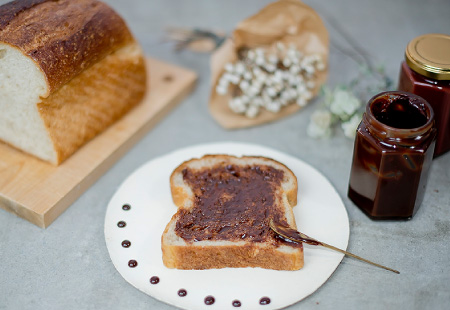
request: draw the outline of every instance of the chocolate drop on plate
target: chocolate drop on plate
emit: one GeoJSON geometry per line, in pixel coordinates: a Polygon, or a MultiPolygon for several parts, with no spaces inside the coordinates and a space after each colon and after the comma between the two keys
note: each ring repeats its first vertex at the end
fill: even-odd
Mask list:
{"type": "Polygon", "coordinates": [[[215,300],[216,299],[212,296],[207,296],[204,301],[206,305],[210,305],[214,304],[215,300]]]}
{"type": "Polygon", "coordinates": [[[132,207],[128,204],[124,204],[122,207],[123,210],[126,211],[130,210],[131,208],[132,207]]]}
{"type": "Polygon", "coordinates": [[[158,284],[160,280],[159,277],[155,276],[152,276],[150,279],[150,283],[153,284],[158,284]]]}
{"type": "Polygon", "coordinates": [[[266,297],[262,297],[259,302],[261,305],[266,305],[270,304],[271,301],[270,298],[266,297]]]}
{"type": "Polygon", "coordinates": [[[138,264],[136,260],[131,260],[128,262],[128,266],[131,268],[133,268],[137,266],[138,264]]]}

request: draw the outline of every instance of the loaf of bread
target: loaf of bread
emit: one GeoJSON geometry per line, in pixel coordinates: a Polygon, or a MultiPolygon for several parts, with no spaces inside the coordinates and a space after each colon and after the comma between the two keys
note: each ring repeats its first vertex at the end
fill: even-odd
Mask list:
{"type": "Polygon", "coordinates": [[[170,183],[173,200],[178,209],[164,230],[162,237],[162,258],[166,267],[181,269],[204,269],[234,267],[257,267],[280,270],[297,270],[303,267],[303,249],[302,244],[289,243],[278,238],[268,225],[271,219],[278,223],[296,229],[295,219],[291,208],[297,204],[297,179],[290,169],[275,160],[263,157],[237,157],[226,155],[207,155],[198,159],[192,159],[183,163],[174,170],[170,178],[170,183]]]}
{"type": "Polygon", "coordinates": [[[18,0],[0,6],[0,139],[19,149],[56,165],[62,162],[88,141],[108,127],[141,101],[146,91],[146,69],[142,50],[133,37],[123,19],[104,3],[93,0],[18,0]]]}

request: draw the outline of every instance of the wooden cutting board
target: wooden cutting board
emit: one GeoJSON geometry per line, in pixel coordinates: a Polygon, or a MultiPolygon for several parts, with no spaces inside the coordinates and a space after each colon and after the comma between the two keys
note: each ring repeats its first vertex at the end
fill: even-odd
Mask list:
{"type": "Polygon", "coordinates": [[[36,225],[43,228],[47,227],[102,175],[161,119],[185,97],[191,92],[197,79],[197,75],[192,71],[173,65],[149,58],[147,62],[149,75],[149,91],[141,104],[101,134],[84,146],[67,160],[57,167],[23,153],[4,144],[0,143],[0,207],[23,218],[36,225]]]}

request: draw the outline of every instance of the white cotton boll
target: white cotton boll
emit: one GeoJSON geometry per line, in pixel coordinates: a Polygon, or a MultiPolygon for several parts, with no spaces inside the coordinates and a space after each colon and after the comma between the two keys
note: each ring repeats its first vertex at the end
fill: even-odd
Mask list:
{"type": "Polygon", "coordinates": [[[271,101],[273,102],[269,102],[266,106],[266,109],[271,112],[276,113],[280,111],[281,107],[281,105],[279,101],[271,101]]]}
{"type": "Polygon", "coordinates": [[[263,67],[269,72],[274,72],[276,70],[276,66],[272,64],[267,64],[263,67]]]}
{"type": "Polygon", "coordinates": [[[306,82],[306,87],[309,89],[313,89],[316,85],[316,83],[312,80],[310,80],[306,82]]]}
{"type": "Polygon", "coordinates": [[[256,67],[255,67],[252,69],[254,76],[258,77],[256,76],[258,76],[262,74],[264,72],[260,69],[262,68],[256,67]]]}
{"type": "Polygon", "coordinates": [[[247,80],[243,80],[239,83],[239,88],[240,86],[241,90],[245,91],[249,89],[250,85],[250,84],[247,80]]]}
{"type": "Polygon", "coordinates": [[[291,75],[290,71],[284,70],[282,71],[283,79],[283,80],[288,81],[289,81],[290,77],[291,79],[292,73],[291,75]]]}
{"type": "Polygon", "coordinates": [[[286,57],[287,58],[284,58],[282,62],[285,67],[289,68],[292,64],[292,63],[291,59],[290,59],[286,57]]]}
{"type": "Polygon", "coordinates": [[[234,69],[235,74],[240,75],[242,75],[245,71],[245,67],[243,63],[240,62],[235,65],[235,71],[234,69]]]}
{"type": "Polygon", "coordinates": [[[246,96],[250,98],[252,96],[249,95],[247,90],[242,90],[241,88],[241,96],[246,96]]]}
{"type": "Polygon", "coordinates": [[[242,95],[240,98],[243,104],[248,104],[250,101],[250,97],[246,95],[242,95]]]}
{"type": "Polygon", "coordinates": [[[256,55],[257,56],[259,57],[264,56],[264,49],[260,48],[257,48],[254,50],[256,55]]]}
{"type": "Polygon", "coordinates": [[[291,76],[288,81],[290,85],[297,85],[301,83],[303,83],[303,78],[299,75],[291,75],[291,76]]]}
{"type": "Polygon", "coordinates": [[[281,106],[287,106],[289,102],[289,100],[284,98],[281,98],[278,100],[281,106]]]}
{"type": "Polygon", "coordinates": [[[321,60],[321,56],[318,54],[313,54],[308,57],[310,57],[310,61],[313,63],[316,63],[320,61],[321,60]]]}
{"type": "Polygon", "coordinates": [[[296,51],[296,55],[297,56],[293,57],[290,58],[293,64],[295,64],[300,65],[301,63],[302,58],[302,54],[298,51],[296,51]]]}
{"type": "Polygon", "coordinates": [[[271,108],[272,102],[272,100],[268,101],[265,101],[264,107],[267,111],[271,111],[272,107],[271,108]]]}
{"type": "Polygon", "coordinates": [[[224,76],[224,75],[219,79],[218,84],[219,85],[223,87],[228,87],[229,83],[229,79],[228,81],[224,76]]]}
{"type": "Polygon", "coordinates": [[[254,97],[260,93],[260,87],[257,86],[259,85],[252,85],[252,87],[251,85],[247,91],[248,96],[254,97]]]}
{"type": "Polygon", "coordinates": [[[221,95],[225,95],[227,92],[227,88],[220,85],[217,85],[216,88],[216,93],[220,94],[221,95]]]}
{"type": "Polygon", "coordinates": [[[231,100],[233,103],[233,104],[238,105],[243,105],[243,103],[241,97],[236,97],[231,100]]]}
{"type": "Polygon", "coordinates": [[[247,54],[247,58],[250,60],[254,60],[256,58],[256,54],[253,50],[249,50],[247,54]]]}
{"type": "Polygon", "coordinates": [[[279,83],[274,83],[272,87],[276,92],[277,94],[281,92],[285,87],[283,84],[279,83]]]}
{"type": "Polygon", "coordinates": [[[259,107],[255,105],[249,105],[249,106],[245,112],[246,117],[250,118],[254,118],[258,115],[259,111],[259,107]]]}
{"type": "Polygon", "coordinates": [[[303,69],[308,77],[309,76],[310,76],[314,74],[315,72],[315,68],[311,65],[305,65],[303,68],[303,69]]]}
{"type": "Polygon", "coordinates": [[[302,63],[305,65],[311,65],[312,63],[312,57],[311,59],[310,55],[305,55],[302,60],[302,63]]]}
{"type": "Polygon", "coordinates": [[[233,74],[227,73],[225,73],[222,78],[223,78],[225,82],[221,82],[223,83],[228,82],[236,85],[237,84],[239,83],[240,79],[240,77],[233,74]]]}
{"type": "Polygon", "coordinates": [[[303,83],[298,83],[296,86],[296,90],[298,95],[301,96],[306,90],[307,92],[307,89],[304,83],[302,82],[303,83]]]}
{"type": "Polygon", "coordinates": [[[267,82],[268,78],[267,74],[263,73],[256,75],[256,82],[262,84],[268,83],[267,82]]]}
{"type": "Polygon", "coordinates": [[[298,84],[298,79],[296,75],[290,75],[288,80],[288,84],[290,85],[294,85],[298,84]]]}
{"type": "Polygon", "coordinates": [[[275,77],[280,81],[284,79],[284,71],[282,70],[276,70],[274,73],[274,77],[275,77]]]}
{"type": "Polygon", "coordinates": [[[281,42],[277,42],[276,45],[277,50],[282,51],[286,50],[285,49],[285,45],[281,42]]]}
{"type": "Polygon", "coordinates": [[[240,77],[235,75],[229,75],[229,78],[228,78],[231,83],[235,85],[237,85],[239,83],[240,79],[240,77]]]}
{"type": "Polygon", "coordinates": [[[230,73],[232,73],[234,70],[234,65],[231,63],[226,63],[224,67],[225,71],[226,71],[230,73]]]}
{"type": "Polygon", "coordinates": [[[260,97],[256,97],[252,99],[251,104],[254,105],[259,106],[263,106],[264,104],[264,100],[260,97]]]}
{"type": "Polygon", "coordinates": [[[251,81],[251,87],[253,87],[259,90],[261,89],[264,83],[258,80],[259,79],[255,79],[251,81]]]}
{"type": "Polygon", "coordinates": [[[243,77],[244,79],[249,81],[252,80],[253,76],[251,73],[252,72],[246,71],[245,71],[243,75],[243,77]]]}
{"type": "Polygon", "coordinates": [[[293,65],[289,68],[289,72],[293,74],[299,74],[301,70],[299,66],[294,64],[295,65],[293,65]]]}
{"type": "Polygon", "coordinates": [[[302,96],[298,97],[296,100],[296,104],[302,107],[305,106],[306,106],[307,102],[306,98],[302,96]]]}
{"type": "Polygon", "coordinates": [[[308,56],[303,57],[302,61],[302,65],[305,66],[311,65],[313,64],[313,60],[310,55],[306,55],[308,56]]]}
{"type": "Polygon", "coordinates": [[[272,87],[272,86],[277,83],[273,80],[273,76],[271,75],[267,75],[267,77],[264,81],[264,86],[268,87],[272,87]]]}
{"type": "Polygon", "coordinates": [[[285,93],[286,98],[289,100],[295,99],[297,97],[297,93],[296,89],[292,88],[287,88],[289,89],[286,89],[284,93],[285,93]]]}
{"type": "Polygon", "coordinates": [[[231,79],[232,74],[228,73],[224,73],[220,79],[219,83],[228,83],[232,80],[231,79]],[[224,82],[221,82],[222,81],[224,82]]]}
{"type": "Polygon", "coordinates": [[[265,61],[264,57],[260,56],[257,56],[255,60],[255,62],[258,66],[262,66],[261,67],[265,65],[266,61],[265,61]]]}
{"type": "Polygon", "coordinates": [[[246,111],[246,107],[245,105],[239,97],[238,97],[231,99],[229,102],[229,106],[232,111],[236,113],[243,113],[246,111]]]}
{"type": "Polygon", "coordinates": [[[267,89],[270,88],[269,86],[265,85],[261,92],[261,97],[262,95],[263,99],[271,98],[272,97],[268,94],[267,89]]]}
{"type": "Polygon", "coordinates": [[[268,61],[272,64],[277,64],[279,60],[277,56],[273,54],[272,54],[268,56],[268,61]]]}
{"type": "Polygon", "coordinates": [[[281,75],[274,74],[274,76],[273,74],[270,78],[271,83],[274,84],[281,84],[283,80],[281,75]]]}
{"type": "Polygon", "coordinates": [[[301,95],[307,100],[308,100],[312,99],[313,95],[312,92],[311,92],[307,90],[301,95]]]}
{"type": "Polygon", "coordinates": [[[284,100],[287,101],[291,99],[291,95],[289,91],[291,89],[287,89],[283,91],[280,94],[280,100],[284,100]]]}
{"type": "Polygon", "coordinates": [[[265,89],[266,94],[271,97],[275,97],[277,95],[277,91],[273,88],[271,87],[269,87],[265,89]]]}
{"type": "Polygon", "coordinates": [[[292,59],[294,58],[298,58],[299,54],[298,56],[298,52],[297,50],[293,48],[289,48],[287,51],[286,56],[292,59]]]}
{"type": "Polygon", "coordinates": [[[303,58],[301,62],[300,63],[300,68],[303,70],[301,71],[305,71],[305,67],[310,66],[311,64],[303,58]]]}
{"type": "Polygon", "coordinates": [[[295,50],[297,48],[295,44],[293,43],[289,43],[288,49],[289,48],[290,49],[294,49],[295,50]]]}
{"type": "Polygon", "coordinates": [[[318,71],[322,71],[325,70],[326,67],[323,61],[320,60],[318,63],[317,61],[316,68],[318,71]]]}

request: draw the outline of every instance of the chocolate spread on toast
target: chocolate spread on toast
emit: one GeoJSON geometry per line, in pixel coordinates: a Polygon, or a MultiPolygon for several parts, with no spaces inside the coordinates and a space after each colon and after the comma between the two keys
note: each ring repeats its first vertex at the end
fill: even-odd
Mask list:
{"type": "MultiPolygon", "coordinates": [[[[224,164],[197,170],[186,168],[182,171],[183,179],[191,188],[195,196],[193,209],[179,209],[180,215],[175,230],[176,234],[185,240],[192,242],[206,240],[218,240],[263,242],[268,240],[277,246],[282,241],[276,238],[268,225],[271,218],[277,222],[287,224],[283,208],[276,205],[281,198],[281,186],[284,176],[284,172],[267,165],[228,165],[224,164]]],[[[299,246],[294,244],[290,246],[299,246]]]]}

